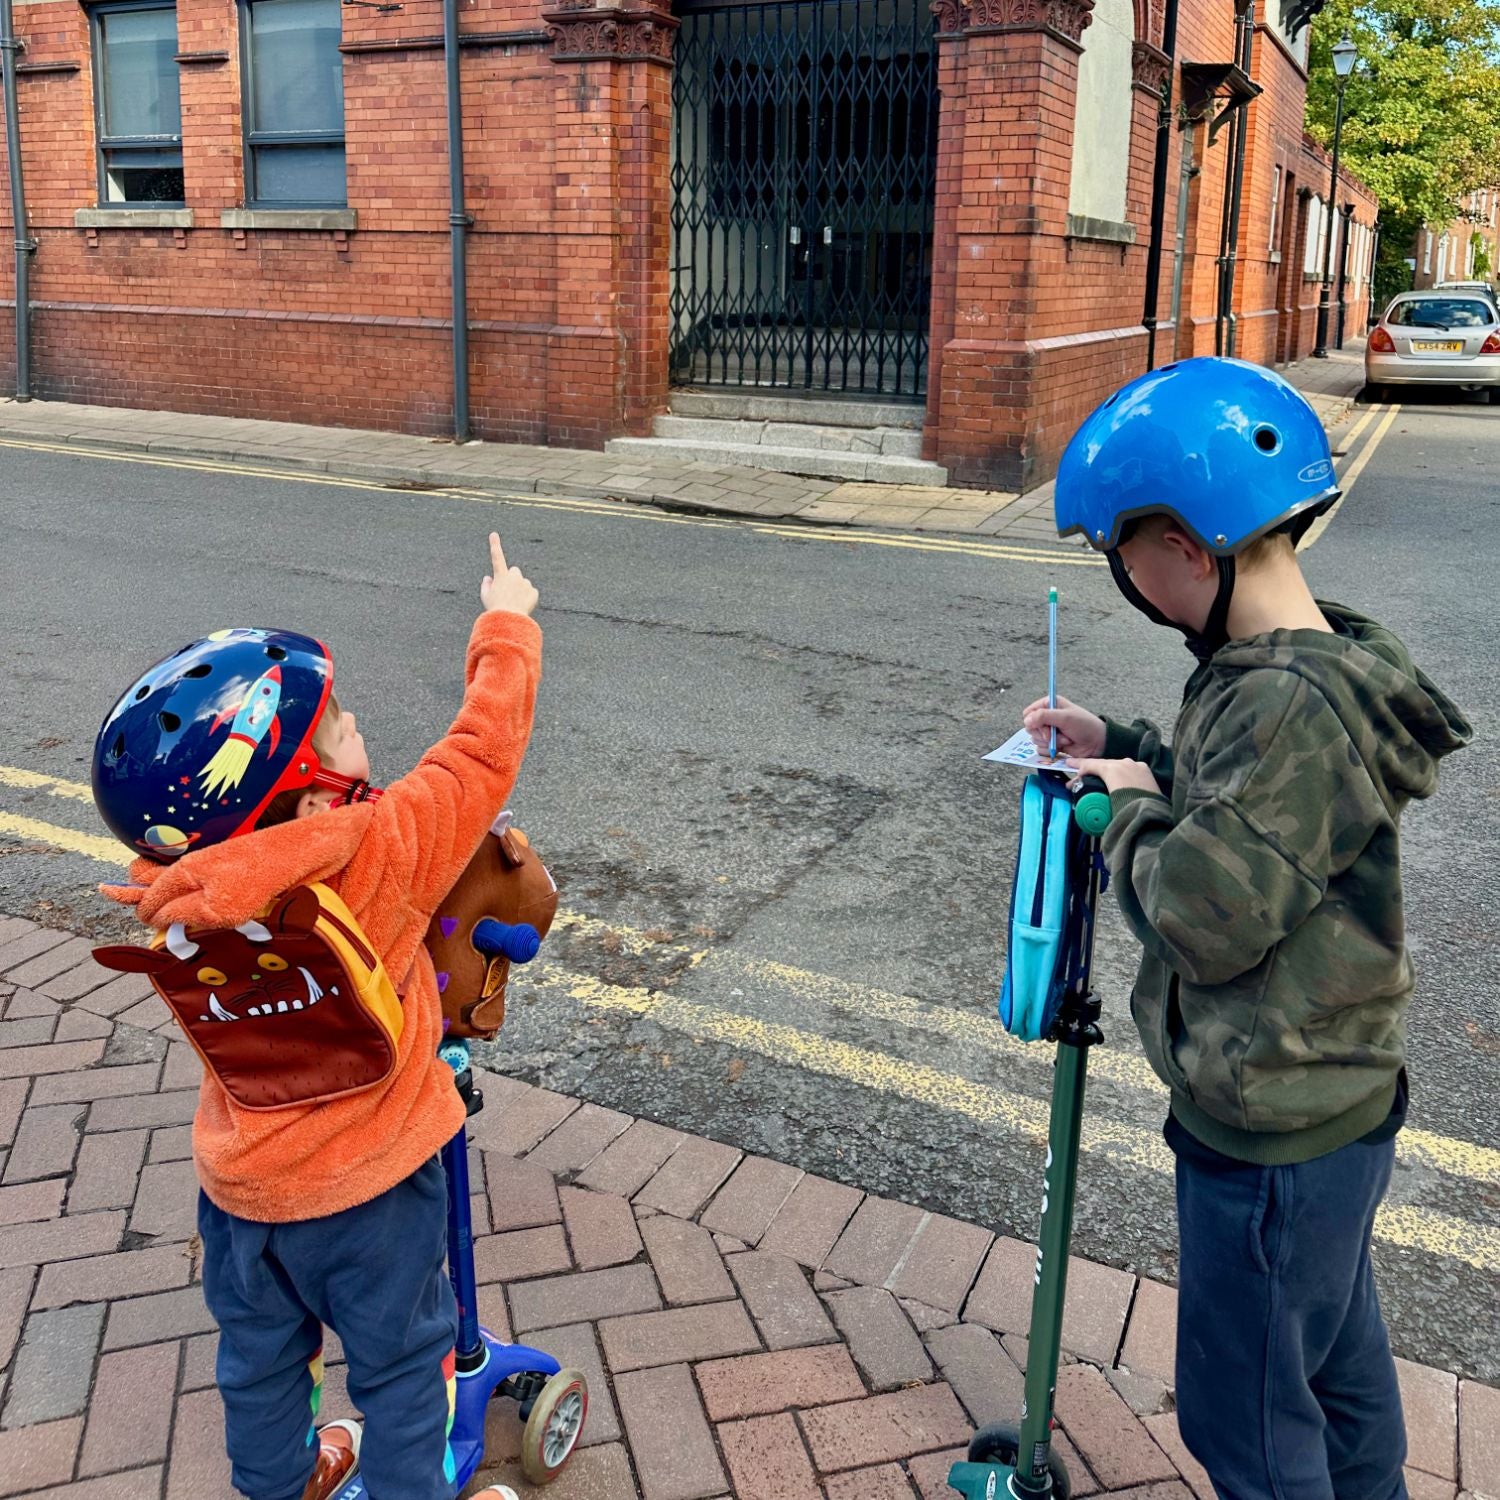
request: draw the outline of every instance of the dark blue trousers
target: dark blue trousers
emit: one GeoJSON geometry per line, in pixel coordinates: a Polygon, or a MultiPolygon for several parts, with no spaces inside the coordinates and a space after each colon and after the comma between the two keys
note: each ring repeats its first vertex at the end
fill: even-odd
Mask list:
{"type": "Polygon", "coordinates": [[[234,1486],[251,1500],[299,1500],[316,1459],[315,1427],[321,1389],[323,1327],[335,1329],[344,1345],[350,1398],[366,1420],[361,1470],[371,1500],[453,1500],[452,1461],[446,1446],[451,1414],[447,1383],[456,1333],[456,1304],[445,1269],[446,1181],[436,1156],[405,1181],[366,1204],[320,1219],[281,1224],[258,1224],[225,1213],[200,1194],[199,1215],[205,1299],[220,1328],[216,1376],[225,1407],[227,1447],[234,1486]]]}
{"type": "Polygon", "coordinates": [[[1390,1181],[1395,1142],[1356,1143],[1306,1164],[1271,1168],[1236,1162],[1200,1147],[1174,1120],[1167,1134],[1177,1153],[1177,1192],[1181,1246],[1177,1350],[1178,1421],[1186,1445],[1207,1471],[1221,1500],[1404,1500],[1405,1427],[1397,1378],[1372,1274],[1370,1246],[1375,1213],[1390,1181]]]}

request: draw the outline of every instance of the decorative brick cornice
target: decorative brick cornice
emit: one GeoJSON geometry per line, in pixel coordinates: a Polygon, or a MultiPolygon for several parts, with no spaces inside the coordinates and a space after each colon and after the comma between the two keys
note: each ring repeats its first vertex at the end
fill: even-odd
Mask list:
{"type": "Polygon", "coordinates": [[[1081,51],[1081,35],[1091,22],[1094,0],[971,0],[968,33],[1045,32],[1081,51]]]}
{"type": "Polygon", "coordinates": [[[967,0],[931,0],[930,9],[935,18],[935,35],[939,39],[962,37],[968,22],[968,11],[967,0]]]}
{"type": "Polygon", "coordinates": [[[642,61],[671,65],[675,33],[680,23],[663,7],[649,3],[637,8],[595,6],[591,0],[562,0],[542,13],[553,45],[553,61],[560,63],[603,60],[642,61]]]}
{"type": "Polygon", "coordinates": [[[1136,40],[1132,45],[1132,77],[1134,86],[1156,97],[1162,96],[1172,67],[1171,59],[1161,49],[1146,41],[1136,40]]]}

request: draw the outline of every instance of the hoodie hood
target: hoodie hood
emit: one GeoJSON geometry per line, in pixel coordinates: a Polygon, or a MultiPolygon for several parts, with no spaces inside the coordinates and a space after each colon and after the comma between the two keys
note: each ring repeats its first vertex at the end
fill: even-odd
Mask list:
{"type": "Polygon", "coordinates": [[[300,884],[330,879],[346,868],[374,816],[375,804],[365,803],[294,820],[190,852],[168,866],[141,857],[131,864],[128,885],[104,885],[99,888],[108,899],[136,907],[142,922],[161,931],[178,922],[190,927],[231,928],[257,916],[280,895],[300,884]]]}
{"type": "Polygon", "coordinates": [[[1318,601],[1334,633],[1305,630],[1275,632],[1227,644],[1212,658],[1211,671],[1276,667],[1294,671],[1316,686],[1338,715],[1387,805],[1394,810],[1408,800],[1428,798],[1436,790],[1438,761],[1471,741],[1472,727],[1451,700],[1416,667],[1400,638],[1380,624],[1342,605],[1318,601]]]}

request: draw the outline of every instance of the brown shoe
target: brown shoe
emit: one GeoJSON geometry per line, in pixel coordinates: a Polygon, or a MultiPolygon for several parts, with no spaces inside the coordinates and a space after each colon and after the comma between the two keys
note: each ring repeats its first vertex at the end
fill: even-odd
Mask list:
{"type": "Polygon", "coordinates": [[[358,1421],[342,1419],[327,1424],[318,1430],[319,1450],[314,1471],[304,1490],[302,1500],[331,1500],[357,1468],[363,1429],[358,1421]]]}

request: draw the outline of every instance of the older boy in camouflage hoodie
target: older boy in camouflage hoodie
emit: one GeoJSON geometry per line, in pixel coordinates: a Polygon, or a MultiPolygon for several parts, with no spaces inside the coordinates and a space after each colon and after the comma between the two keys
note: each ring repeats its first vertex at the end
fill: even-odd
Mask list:
{"type": "Polygon", "coordinates": [[[1396,1376],[1372,1275],[1369,1241],[1406,1111],[1405,1018],[1414,976],[1404,937],[1398,832],[1402,806],[1435,791],[1438,759],[1468,742],[1470,727],[1389,631],[1351,610],[1314,600],[1297,564],[1295,542],[1338,498],[1325,431],[1300,394],[1272,372],[1234,361],[1200,358],[1137,379],[1087,419],[1065,454],[1057,482],[1057,525],[1106,553],[1121,591],[1155,622],[1181,628],[1200,663],[1187,685],[1171,751],[1150,723],[1112,724],[1068,702],[1032,704],[1024,721],[1040,745],[1055,727],[1073,766],[1104,777],[1115,811],[1104,843],[1123,914],[1145,951],[1131,1006],[1150,1062],[1172,1092],[1166,1136],[1175,1153],[1181,1251],[1177,1364],[1178,1417],[1184,1439],[1225,1500],[1404,1500],[1404,1428],[1396,1376]]]}

